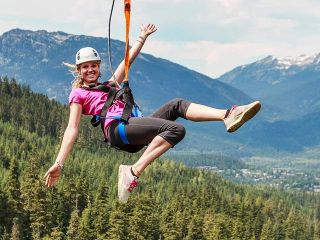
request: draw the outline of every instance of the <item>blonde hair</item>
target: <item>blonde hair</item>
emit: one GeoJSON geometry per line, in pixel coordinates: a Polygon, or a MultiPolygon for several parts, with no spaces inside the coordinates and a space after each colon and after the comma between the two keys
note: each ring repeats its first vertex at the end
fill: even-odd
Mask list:
{"type": "MultiPolygon", "coordinates": [[[[74,77],[74,80],[72,82],[72,89],[79,88],[83,87],[84,85],[84,81],[80,72],[80,65],[77,66],[77,65],[64,62],[63,61],[63,65],[67,66],[69,69],[69,70],[74,77]]],[[[100,64],[99,62],[98,64],[100,64]]]]}

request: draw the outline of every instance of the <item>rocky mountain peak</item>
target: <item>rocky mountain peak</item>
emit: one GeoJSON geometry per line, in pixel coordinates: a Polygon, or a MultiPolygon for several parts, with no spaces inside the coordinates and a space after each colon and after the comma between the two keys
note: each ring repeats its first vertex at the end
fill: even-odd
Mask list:
{"type": "Polygon", "coordinates": [[[297,70],[302,70],[308,67],[319,67],[320,59],[320,53],[319,53],[311,55],[303,54],[302,54],[298,56],[287,56],[278,58],[274,56],[270,55],[266,57],[251,64],[244,65],[242,68],[252,65],[262,67],[267,65],[268,69],[272,69],[287,70],[291,68],[295,68],[297,70]]]}
{"type": "Polygon", "coordinates": [[[320,54],[316,54],[312,55],[303,54],[296,57],[288,56],[281,58],[277,59],[278,65],[283,69],[288,69],[293,66],[299,67],[303,68],[311,65],[315,65],[319,64],[319,62],[320,54]]]}

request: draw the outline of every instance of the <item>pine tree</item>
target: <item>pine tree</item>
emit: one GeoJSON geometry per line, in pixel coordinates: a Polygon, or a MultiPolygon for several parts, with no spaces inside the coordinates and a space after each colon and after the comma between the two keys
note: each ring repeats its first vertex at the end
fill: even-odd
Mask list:
{"type": "Polygon", "coordinates": [[[51,239],[54,240],[62,240],[64,239],[64,235],[62,231],[61,231],[59,227],[54,228],[51,230],[53,230],[50,235],[51,239]]]}
{"type": "Polygon", "coordinates": [[[64,171],[61,177],[61,185],[58,183],[57,187],[51,188],[52,189],[47,189],[46,194],[46,205],[50,206],[46,211],[46,215],[47,213],[50,217],[51,216],[49,221],[47,222],[47,226],[50,232],[54,229],[58,229],[63,232],[65,232],[67,227],[69,223],[70,217],[73,207],[70,200],[69,199],[68,195],[69,193],[65,190],[63,181],[64,175],[64,171]],[[57,188],[61,186],[64,186],[62,190],[61,190],[57,188]]]}
{"type": "Polygon", "coordinates": [[[110,207],[109,191],[108,186],[106,182],[104,182],[104,183],[100,185],[97,195],[93,204],[92,209],[95,221],[93,222],[94,230],[97,234],[97,239],[106,239],[106,234],[109,227],[109,221],[111,206],[110,207]]]}
{"type": "Polygon", "coordinates": [[[10,207],[9,206],[7,197],[4,192],[0,189],[0,236],[4,234],[4,231],[6,231],[10,229],[11,223],[9,218],[6,217],[9,216],[10,212],[9,211],[10,207]]]}
{"type": "Polygon", "coordinates": [[[93,227],[93,219],[91,206],[89,206],[83,210],[80,220],[79,227],[79,238],[82,239],[91,240],[95,240],[96,238],[93,227]]]}
{"type": "Polygon", "coordinates": [[[305,232],[306,226],[304,223],[303,219],[300,218],[295,209],[292,208],[285,223],[285,239],[301,239],[305,238],[305,232]]]}
{"type": "Polygon", "coordinates": [[[215,239],[212,232],[214,225],[214,214],[212,213],[208,213],[204,216],[203,227],[203,235],[205,239],[209,240],[213,240],[215,239]]]}
{"type": "Polygon", "coordinates": [[[13,225],[11,235],[11,240],[18,240],[22,239],[21,228],[19,221],[17,218],[14,218],[13,221],[13,225]]]}
{"type": "Polygon", "coordinates": [[[280,240],[285,239],[285,232],[284,228],[285,229],[283,221],[281,224],[279,221],[276,221],[273,226],[274,239],[276,240],[280,240]]]}
{"type": "Polygon", "coordinates": [[[79,235],[79,226],[80,220],[79,213],[77,209],[76,209],[72,211],[70,219],[68,228],[67,229],[66,239],[69,240],[80,240],[79,235]]]}
{"type": "Polygon", "coordinates": [[[116,202],[112,208],[109,220],[109,226],[110,226],[107,232],[107,239],[114,239],[129,240],[128,237],[128,209],[129,207],[127,205],[116,202]]]}
{"type": "Polygon", "coordinates": [[[216,239],[222,240],[229,239],[231,238],[230,227],[230,219],[224,214],[217,214],[213,215],[206,215],[204,219],[204,237],[211,240],[216,239]]]}
{"type": "Polygon", "coordinates": [[[5,77],[1,79],[1,86],[0,90],[1,96],[10,94],[11,91],[10,86],[10,85],[8,77],[5,77]]]}
{"type": "Polygon", "coordinates": [[[241,219],[237,218],[234,220],[233,221],[231,235],[233,240],[239,240],[244,239],[245,233],[245,228],[243,222],[242,223],[241,219]]]}
{"type": "Polygon", "coordinates": [[[38,156],[34,156],[29,159],[26,169],[22,178],[23,178],[21,186],[21,195],[24,203],[23,205],[25,210],[29,216],[30,220],[30,226],[32,230],[32,235],[34,239],[39,239],[43,236],[49,233],[49,227],[48,223],[50,218],[51,217],[47,211],[48,208],[46,200],[46,193],[42,178],[42,174],[40,171],[41,161],[38,156]]]}
{"type": "Polygon", "coordinates": [[[22,207],[22,203],[20,193],[20,186],[19,177],[18,162],[16,158],[12,156],[10,163],[10,169],[9,167],[7,182],[5,186],[5,191],[8,197],[8,201],[10,212],[10,214],[6,216],[8,219],[8,221],[13,222],[14,217],[15,218],[16,226],[20,225],[21,224],[16,221],[21,220],[22,220],[23,216],[22,207]]]}
{"type": "Polygon", "coordinates": [[[320,221],[320,201],[318,201],[316,205],[316,207],[314,211],[314,214],[315,220],[320,221]]]}
{"type": "Polygon", "coordinates": [[[5,229],[2,235],[0,235],[1,239],[2,240],[10,240],[10,235],[5,229]]]}
{"type": "Polygon", "coordinates": [[[316,240],[320,240],[320,221],[317,221],[315,224],[314,236],[312,237],[316,240]]]}
{"type": "Polygon", "coordinates": [[[132,196],[131,201],[135,203],[133,208],[132,213],[129,218],[129,238],[132,239],[150,239],[150,240],[159,238],[159,217],[157,214],[157,210],[154,208],[155,204],[155,200],[151,194],[145,193],[137,196],[132,196]]]}
{"type": "Polygon", "coordinates": [[[254,221],[254,235],[256,239],[259,239],[261,234],[262,229],[264,221],[264,217],[260,209],[260,208],[256,210],[254,211],[256,211],[256,215],[254,221]]]}
{"type": "MultiPolygon", "coordinates": [[[[182,238],[188,233],[185,232],[184,234],[183,230],[185,226],[183,226],[184,224],[184,216],[180,209],[182,204],[182,202],[178,197],[171,199],[172,200],[166,204],[168,205],[164,207],[160,216],[160,225],[161,237],[164,237],[164,239],[170,239],[170,240],[182,238]]],[[[176,195],[179,196],[179,194],[176,195]]]]}
{"type": "Polygon", "coordinates": [[[247,193],[246,198],[245,196],[243,203],[244,201],[243,214],[244,216],[242,220],[243,223],[245,228],[244,239],[248,239],[255,238],[254,229],[255,231],[254,225],[254,221],[255,217],[254,210],[255,209],[252,197],[249,196],[249,193],[247,193]]]}
{"type": "Polygon", "coordinates": [[[275,238],[274,230],[273,225],[273,224],[270,218],[263,224],[263,228],[262,228],[260,240],[274,240],[275,238]]]}
{"type": "Polygon", "coordinates": [[[198,239],[196,240],[204,239],[202,230],[203,224],[203,217],[199,214],[194,214],[188,226],[188,233],[185,239],[188,240],[193,240],[198,239]]]}

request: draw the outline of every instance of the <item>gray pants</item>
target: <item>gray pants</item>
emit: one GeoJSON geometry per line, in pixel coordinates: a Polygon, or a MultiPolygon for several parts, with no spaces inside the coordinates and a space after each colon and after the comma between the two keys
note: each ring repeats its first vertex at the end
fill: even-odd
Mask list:
{"type": "Polygon", "coordinates": [[[125,130],[127,138],[130,144],[124,144],[121,139],[118,133],[118,121],[112,124],[109,129],[109,141],[112,147],[114,147],[117,149],[129,152],[136,152],[140,150],[145,146],[149,144],[156,136],[160,136],[172,145],[172,147],[178,143],[184,138],[185,134],[185,130],[184,126],[176,122],[174,122],[177,118],[181,117],[186,119],[186,112],[190,104],[190,102],[180,98],[176,98],[168,102],[161,107],[154,113],[149,117],[134,117],[130,118],[125,126],[125,130]]]}

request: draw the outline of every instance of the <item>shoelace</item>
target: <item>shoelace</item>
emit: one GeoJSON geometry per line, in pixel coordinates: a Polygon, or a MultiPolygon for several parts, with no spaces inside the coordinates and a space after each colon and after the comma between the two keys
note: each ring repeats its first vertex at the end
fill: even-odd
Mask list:
{"type": "Polygon", "coordinates": [[[135,179],[133,179],[130,184],[128,190],[130,193],[132,192],[133,188],[137,187],[138,185],[138,181],[135,179]]]}
{"type": "Polygon", "coordinates": [[[225,118],[228,118],[231,114],[238,106],[239,105],[233,105],[230,110],[228,116],[225,118]]]}

